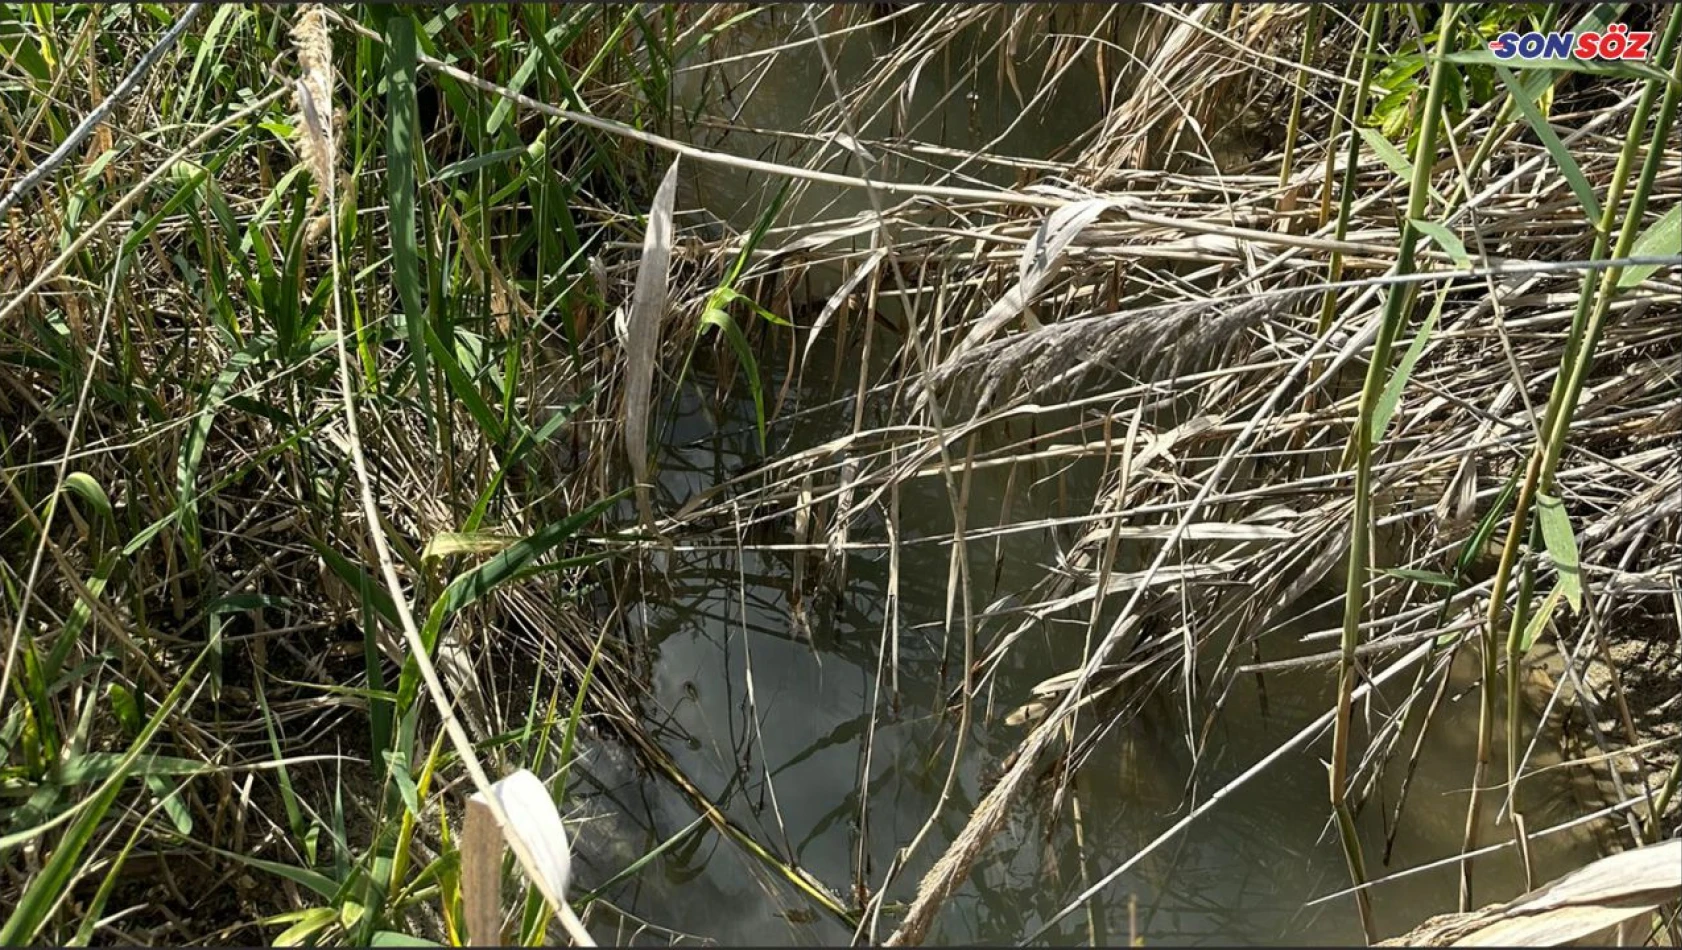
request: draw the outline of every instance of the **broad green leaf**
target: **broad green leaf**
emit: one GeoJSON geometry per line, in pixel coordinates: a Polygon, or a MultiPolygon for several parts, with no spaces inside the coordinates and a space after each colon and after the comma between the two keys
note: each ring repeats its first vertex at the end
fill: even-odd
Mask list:
{"type": "Polygon", "coordinates": [[[1559,497],[1539,493],[1537,505],[1541,529],[1545,545],[1557,571],[1562,594],[1575,612],[1581,612],[1583,592],[1577,546],[1567,513],[1559,497]]]}
{"type": "Polygon", "coordinates": [[[1515,469],[1510,475],[1502,490],[1473,532],[1462,545],[1457,553],[1455,568],[1456,575],[1462,578],[1466,577],[1491,540],[1501,519],[1510,509],[1518,482],[1519,470],[1515,469]]]}
{"type": "Polygon", "coordinates": [[[1528,88],[1518,81],[1510,69],[1503,65],[1497,65],[1496,72],[1508,89],[1512,100],[1543,144],[1585,211],[1590,227],[1596,227],[1602,217],[1595,192],[1572,154],[1537,107],[1536,101],[1528,88]]]}
{"type": "Polygon", "coordinates": [[[181,786],[171,786],[161,775],[145,775],[143,781],[147,788],[157,797],[176,832],[184,837],[191,836],[194,825],[191,811],[179,793],[181,786]]]}
{"type": "Polygon", "coordinates": [[[398,750],[385,750],[384,757],[388,771],[398,788],[400,797],[411,816],[420,814],[419,790],[410,773],[406,755],[398,750]]]}
{"type": "Polygon", "coordinates": [[[1450,256],[1457,266],[1465,269],[1471,265],[1471,259],[1460,239],[1446,227],[1438,223],[1417,219],[1410,219],[1413,227],[1428,237],[1450,256]]]}
{"type": "Polygon", "coordinates": [[[1432,310],[1414,337],[1398,366],[1389,378],[1376,406],[1371,423],[1371,441],[1374,446],[1381,444],[1389,422],[1399,404],[1409,378],[1428,341],[1441,313],[1446,296],[1445,292],[1439,292],[1432,310]]]}
{"type": "MultiPolygon", "coordinates": [[[[1639,236],[1633,244],[1630,256],[1637,257],[1682,255],[1682,203],[1672,206],[1661,218],[1639,236]]],[[[1617,285],[1620,290],[1638,286],[1663,265],[1647,264],[1628,267],[1621,272],[1617,285]]]]}
{"type": "Polygon", "coordinates": [[[423,145],[420,129],[415,84],[418,55],[413,19],[400,7],[388,12],[383,24],[386,43],[384,60],[387,91],[387,191],[394,280],[406,327],[429,429],[433,425],[429,362],[430,350],[425,332],[428,327],[421,296],[422,280],[416,216],[416,168],[423,145]]]}
{"type": "Polygon", "coordinates": [[[1368,145],[1386,166],[1403,181],[1411,181],[1413,174],[1413,165],[1402,152],[1395,147],[1379,130],[1360,126],[1357,130],[1368,145]]]}

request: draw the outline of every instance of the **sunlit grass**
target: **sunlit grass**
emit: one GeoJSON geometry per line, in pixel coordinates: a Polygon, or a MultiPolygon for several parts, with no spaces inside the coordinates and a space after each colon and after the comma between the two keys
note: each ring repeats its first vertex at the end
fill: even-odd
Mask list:
{"type": "MultiPolygon", "coordinates": [[[[1682,432],[1676,268],[1616,261],[1678,254],[1674,127],[1682,78],[1674,10],[1625,11],[1656,38],[1648,63],[1518,69],[1478,53],[1493,28],[1603,22],[1612,12],[1487,3],[1428,8],[918,6],[766,11],[739,5],[471,5],[439,8],[0,4],[0,125],[16,145],[0,171],[9,219],[0,226],[0,695],[0,941],[338,944],[463,943],[457,845],[464,793],[517,767],[545,774],[564,809],[588,743],[618,741],[695,807],[696,821],[572,896],[586,923],[617,920],[616,891],[708,827],[778,893],[871,939],[922,940],[1051,761],[1063,786],[1151,688],[1171,691],[1188,747],[1204,749],[1237,677],[1266,677],[1270,662],[1317,663],[1338,686],[1328,751],[1308,732],[1290,752],[1330,761],[1331,804],[1357,884],[1382,877],[1355,837],[1386,765],[1410,771],[1461,646],[1477,649],[1481,717],[1463,850],[1488,845],[1489,820],[1521,837],[1528,776],[1518,671],[1540,638],[1567,644],[1581,672],[1618,637],[1674,634],[1678,469],[1662,448],[1682,432]],[[844,592],[849,552],[891,550],[894,592],[902,544],[947,545],[947,616],[914,618],[946,639],[955,744],[928,751],[955,802],[967,728],[1026,729],[1019,755],[966,814],[932,814],[893,865],[826,882],[733,801],[710,801],[645,727],[647,655],[629,611],[676,543],[783,544],[792,525],[800,570],[844,592]],[[673,407],[702,364],[717,388],[747,395],[755,458],[686,498],[658,478],[673,407]],[[971,474],[998,467],[1060,491],[1073,466],[1095,466],[1097,491],[1062,495],[1057,517],[971,518],[971,474]],[[1090,94],[1098,124],[1035,155],[944,146],[946,133],[1000,143],[983,114],[1032,126],[1090,94]],[[743,102],[804,62],[813,108],[785,129],[743,129],[743,102]],[[1030,692],[999,674],[1040,637],[1076,637],[1082,664],[1030,692]],[[1002,563],[970,560],[1008,534],[1047,539],[1043,582],[995,591],[1002,563]],[[818,337],[834,344],[837,432],[812,428],[805,364],[818,337]],[[764,201],[696,208],[683,175],[698,166],[750,183],[764,201]],[[942,492],[943,537],[905,537],[904,488],[942,492]],[[825,191],[868,199],[856,218],[790,219],[825,191]],[[1278,633],[1323,606],[1344,620],[1300,649],[1278,633]],[[1400,708],[1360,698],[1416,661],[1400,708]],[[847,44],[875,44],[862,75],[837,68],[847,44]],[[171,896],[148,889],[153,860],[178,869],[171,896]],[[314,137],[298,102],[302,78],[320,113],[314,137]]],[[[1573,699],[1632,814],[1623,845],[1671,831],[1677,771],[1651,754],[1626,697],[1573,699]]],[[[1036,919],[1051,929],[1122,871],[1093,864],[1036,919]]],[[[509,907],[522,943],[548,939],[551,909],[535,891],[509,907]]],[[[881,633],[881,665],[897,685],[899,645],[881,633]]]]}

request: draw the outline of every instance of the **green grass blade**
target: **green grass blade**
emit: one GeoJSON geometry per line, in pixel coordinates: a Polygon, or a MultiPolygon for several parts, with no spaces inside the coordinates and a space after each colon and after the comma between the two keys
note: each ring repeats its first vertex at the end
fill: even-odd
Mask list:
{"type": "Polygon", "coordinates": [[[1541,141],[1583,208],[1591,225],[1601,220],[1601,209],[1593,188],[1576,160],[1538,108],[1536,100],[1526,85],[1518,82],[1512,71],[1504,65],[1497,65],[1496,72],[1506,86],[1515,105],[1541,141]]]}
{"type": "MultiPolygon", "coordinates": [[[[597,502],[584,510],[543,528],[472,569],[457,576],[434,602],[422,631],[422,639],[429,651],[435,648],[437,637],[443,625],[451,616],[495,590],[498,586],[528,573],[539,557],[576,536],[579,531],[619,501],[628,491],[622,491],[597,502]]],[[[405,664],[399,683],[398,708],[400,712],[407,710],[413,701],[419,685],[419,670],[412,659],[405,664]]]]}
{"type": "Polygon", "coordinates": [[[752,349],[738,325],[726,311],[716,308],[706,310],[701,319],[701,326],[703,334],[708,327],[716,327],[724,334],[742,367],[746,376],[754,406],[756,429],[760,451],[765,452],[766,424],[762,384],[757,364],[752,349]]]}
{"type": "Polygon", "coordinates": [[[1366,127],[1356,129],[1361,137],[1380,159],[1385,166],[1403,181],[1411,180],[1414,174],[1412,162],[1399,150],[1377,129],[1366,127]]]}
{"type": "Polygon", "coordinates": [[[1538,492],[1537,509],[1544,543],[1557,571],[1562,594],[1575,612],[1581,612],[1583,591],[1578,549],[1568,515],[1560,498],[1538,492]]]}
{"type": "MultiPolygon", "coordinates": [[[[1682,254],[1682,203],[1669,208],[1658,221],[1637,237],[1631,250],[1631,256],[1636,257],[1675,255],[1682,254]]],[[[1660,269],[1661,265],[1651,264],[1628,267],[1620,274],[1617,284],[1617,289],[1628,289],[1637,286],[1660,269]]]]}
{"type": "Polygon", "coordinates": [[[1466,268],[1471,266],[1472,261],[1463,244],[1453,232],[1443,225],[1423,220],[1413,220],[1412,225],[1430,239],[1449,255],[1457,267],[1466,268]]]}
{"type": "Polygon", "coordinates": [[[387,196],[395,284],[407,331],[429,429],[437,424],[432,417],[427,320],[421,294],[423,284],[418,243],[416,168],[422,148],[415,84],[418,53],[413,19],[399,8],[388,13],[384,25],[386,43],[385,76],[387,87],[387,196]]]}
{"type": "Polygon", "coordinates": [[[234,354],[209,387],[183,441],[177,464],[177,513],[184,541],[190,556],[196,558],[202,546],[199,536],[197,479],[211,429],[218,412],[227,399],[235,384],[246,369],[266,356],[273,338],[262,336],[255,338],[243,349],[234,354]]]}
{"type": "Polygon", "coordinates": [[[451,391],[461,402],[489,438],[499,445],[506,442],[506,433],[501,417],[484,398],[473,379],[462,366],[455,354],[440,340],[430,324],[420,324],[425,346],[442,370],[451,387],[451,391]]]}
{"type": "Polygon", "coordinates": [[[122,790],[125,781],[140,761],[152,739],[194,681],[199,668],[210,652],[208,644],[186,669],[108,776],[90,796],[41,825],[0,837],[0,852],[38,837],[57,825],[71,825],[38,873],[28,884],[0,930],[0,945],[13,946],[33,942],[79,869],[82,856],[102,821],[122,790]]]}
{"type": "Polygon", "coordinates": [[[1371,441],[1375,446],[1382,443],[1389,422],[1400,402],[1408,380],[1430,337],[1441,314],[1447,294],[1444,290],[1438,294],[1432,310],[1417,332],[1396,369],[1387,382],[1373,413],[1371,441]]]}

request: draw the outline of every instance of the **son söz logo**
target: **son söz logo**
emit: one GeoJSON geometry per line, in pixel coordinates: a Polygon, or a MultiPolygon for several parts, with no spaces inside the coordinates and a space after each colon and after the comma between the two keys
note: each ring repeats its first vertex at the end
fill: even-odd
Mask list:
{"type": "Polygon", "coordinates": [[[1647,31],[1632,31],[1624,24],[1613,24],[1604,31],[1528,33],[1504,32],[1488,43],[1488,48],[1498,59],[1543,60],[1577,59],[1582,60],[1646,60],[1654,33],[1647,31]]]}

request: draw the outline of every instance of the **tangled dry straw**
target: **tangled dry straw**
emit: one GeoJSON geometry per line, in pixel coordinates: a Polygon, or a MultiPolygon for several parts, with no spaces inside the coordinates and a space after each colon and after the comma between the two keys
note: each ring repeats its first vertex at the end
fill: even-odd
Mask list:
{"type": "MultiPolygon", "coordinates": [[[[34,756],[62,737],[59,759],[139,753],[161,729],[174,762],[198,763],[177,810],[164,795],[98,825],[101,845],[68,866],[26,934],[75,937],[82,905],[113,940],[230,941],[315,921],[322,941],[370,938],[373,924],[296,889],[224,888],[248,867],[321,868],[311,812],[350,787],[350,827],[372,826],[356,861],[395,875],[383,924],[457,937],[446,901],[403,874],[448,875],[446,831],[461,763],[442,753],[431,714],[415,713],[404,760],[352,755],[410,667],[369,531],[391,540],[403,588],[452,608],[430,634],[449,697],[494,773],[575,748],[565,712],[579,692],[588,735],[616,736],[688,795],[722,836],[873,942],[920,943],[995,844],[993,835],[1056,758],[1056,802],[1104,734],[1124,728],[1151,692],[1170,695],[1188,745],[1201,750],[1235,682],[1285,668],[1320,667],[1335,680],[1340,632],[1319,619],[1341,608],[1355,502],[1348,446],[1387,300],[1408,294],[1397,390],[1372,462],[1375,544],[1357,650],[1363,683],[1405,687],[1400,704],[1371,706],[1350,783],[1358,802],[1384,768],[1408,770],[1461,654],[1477,651],[1493,582],[1486,519],[1524,475],[1569,347],[1585,275],[1608,269],[1571,178],[1501,94],[1466,102],[1429,158],[1427,220],[1442,232],[1397,276],[1410,187],[1401,148],[1350,130],[1359,72],[1359,13],[1284,6],[972,5],[843,8],[779,21],[777,43],[730,49],[741,8],[686,8],[672,43],[718,35],[679,75],[749,69],[887,34],[894,49],[855,81],[831,73],[830,97],[801,130],[764,130],[714,109],[689,129],[645,77],[627,30],[580,26],[566,67],[618,63],[575,90],[463,56],[415,54],[408,66],[444,90],[413,135],[434,163],[419,184],[420,244],[391,231],[385,60],[336,89],[350,47],[396,49],[402,33],[320,5],[287,14],[296,60],[234,67],[223,90],[259,89],[217,117],[171,127],[167,157],[131,141],[107,166],[125,187],[93,195],[99,217],[49,204],[7,229],[0,315],[0,448],[12,523],[3,545],[8,675],[49,660],[39,706],[11,704],[4,750],[33,804],[6,817],[1,892],[42,900],[42,856],[65,853],[50,815],[122,787],[124,771],[83,797],[34,756]],[[926,829],[852,902],[740,828],[685,777],[643,726],[646,658],[629,621],[663,548],[705,543],[799,549],[844,588],[849,554],[929,544],[953,551],[946,632],[963,667],[952,703],[984,727],[1028,731],[953,841],[926,829]],[[624,434],[659,430],[674,378],[698,346],[733,385],[748,385],[742,349],[696,330],[722,285],[787,317],[743,330],[768,413],[765,456],[683,498],[664,490],[624,434]],[[1030,160],[988,143],[953,155],[906,107],[952,49],[972,71],[995,67],[1031,116],[1088,70],[1104,87],[1090,130],[1030,160]],[[345,314],[337,328],[315,287],[327,268],[292,255],[283,154],[263,144],[216,153],[229,129],[275,125],[299,77],[333,136],[379,128],[337,157],[303,134],[296,159],[315,183],[300,244],[343,256],[345,314]],[[693,165],[861,210],[746,226],[713,220],[654,184],[677,157],[693,165]],[[1083,473],[1060,515],[968,521],[968,472],[1083,473]],[[1029,695],[980,699],[1030,633],[1078,639],[1082,660],[1029,695]],[[1041,536],[1056,553],[1037,584],[983,598],[976,540],[1041,536]],[[137,895],[118,873],[131,834],[222,904],[137,895]],[[480,599],[450,583],[583,511],[604,521],[544,550],[480,599]],[[953,519],[944,532],[904,537],[899,490],[926,479],[947,490],[953,519]],[[518,186],[455,188],[493,164],[473,149],[515,127],[518,186]],[[346,429],[328,350],[344,340],[363,413],[359,439],[346,429]],[[429,310],[405,315],[391,275],[402,253],[423,259],[429,310]],[[177,202],[148,191],[183,157],[206,171],[177,202]],[[375,517],[357,504],[351,442],[364,445],[375,517]],[[142,723],[79,712],[139,694],[142,723]],[[559,258],[531,249],[571,228],[591,240],[559,258]],[[343,247],[320,248],[339,181],[343,247]],[[412,782],[401,793],[360,795],[396,767],[412,782]],[[763,135],[776,149],[737,155],[728,133],[763,135]],[[112,226],[137,204],[158,214],[125,237],[112,226]],[[851,422],[814,438],[800,426],[819,412],[851,422]],[[23,537],[40,544],[42,578],[20,569],[23,537]],[[545,162],[578,177],[537,193],[545,162]],[[632,484],[638,509],[593,507],[632,484]],[[612,314],[659,297],[622,334],[612,314]],[[100,916],[116,892],[135,921],[100,916]],[[1276,114],[1300,86],[1301,116],[1276,114]],[[1327,40],[1297,54],[1311,26],[1327,40]]],[[[1550,608],[1534,626],[1564,659],[1548,704],[1576,709],[1583,769],[1604,778],[1614,848],[1675,834],[1675,740],[1634,726],[1676,696],[1676,671],[1613,662],[1632,637],[1674,643],[1682,616],[1682,293],[1673,246],[1655,249],[1668,262],[1617,288],[1568,429],[1555,487],[1574,532],[1582,609],[1550,608]]],[[[1591,191],[1605,196],[1650,75],[1559,74],[1547,120],[1591,191]]],[[[1503,610],[1540,602],[1563,569],[1554,551],[1525,539],[1521,561],[1534,583],[1506,591],[1503,610]]],[[[1283,755],[1314,755],[1330,712],[1177,822],[1154,847],[1283,755]]],[[[1658,158],[1641,231],[1675,211],[1682,162],[1658,158]]],[[[1388,19],[1386,48],[1418,43],[1418,23],[1388,19]]],[[[1126,869],[1109,867],[1058,919],[1126,869]]]]}
{"type": "MultiPolygon", "coordinates": [[[[891,427],[855,430],[816,449],[773,460],[706,499],[690,499],[679,521],[740,510],[756,523],[798,514],[789,504],[832,506],[829,530],[863,544],[894,484],[930,473],[940,453],[1011,419],[1056,418],[1058,427],[1038,440],[968,443],[966,467],[1102,460],[1109,469],[1089,514],[989,528],[989,535],[1082,528],[1038,590],[951,624],[975,642],[965,662],[995,661],[1022,633],[1017,608],[1066,617],[1090,607],[1093,654],[1060,708],[1071,709],[1122,654],[1159,667],[1136,686],[1169,684],[1184,695],[1189,742],[1219,706],[1229,680],[1272,665],[1252,662],[1291,621],[1341,601],[1332,589],[1346,556],[1352,499],[1342,456],[1355,417],[1357,380],[1388,293],[1414,293],[1410,376],[1376,462],[1376,525],[1381,537],[1358,651],[1377,676],[1445,632],[1455,646],[1430,653],[1413,694],[1363,755],[1358,788],[1389,762],[1409,760],[1403,725],[1418,723],[1482,612],[1490,579],[1473,573],[1449,595],[1419,579],[1449,574],[1475,526],[1524,465],[1568,337],[1591,242],[1570,187],[1543,149],[1516,142],[1473,174],[1465,166],[1478,142],[1509,134],[1496,101],[1472,110],[1447,132],[1446,154],[1437,159],[1431,215],[1459,233],[1472,260],[1456,264],[1457,248],[1433,247],[1415,284],[1373,280],[1392,263],[1406,181],[1379,155],[1362,151],[1350,221],[1336,231],[1329,212],[1346,140],[1311,137],[1282,177],[1274,154],[1235,166],[1174,136],[1185,128],[1209,128],[1211,103],[1235,94],[1234,55],[1280,66],[1240,71],[1252,88],[1280,81],[1294,12],[1248,11],[1211,30],[1216,8],[1160,13],[1172,26],[1143,71],[1205,112],[1162,108],[1149,81],[1107,108],[1102,130],[1068,161],[1032,169],[1069,206],[1084,201],[1116,208],[1061,236],[1053,216],[976,199],[951,210],[957,225],[932,226],[911,207],[873,226],[892,243],[843,265],[874,268],[843,303],[897,296],[916,328],[896,337],[898,376],[858,384],[859,418],[895,416],[891,427]],[[1234,526],[1225,543],[1182,546],[1131,583],[1109,586],[1114,539],[1124,533],[1178,536],[1206,521],[1234,526]],[[1003,316],[1034,306],[1026,325],[974,346],[971,320],[996,310],[1050,253],[1063,265],[1003,316]],[[1099,625],[1096,604],[1111,597],[1162,618],[1155,632],[1099,625]],[[1154,172],[1141,169],[1141,142],[1178,142],[1190,155],[1154,172]],[[918,408],[924,392],[943,393],[947,425],[918,408]],[[1218,672],[1210,684],[1189,675],[1207,659],[1218,672]],[[1316,327],[1322,300],[1336,319],[1316,327]]],[[[1576,671],[1619,637],[1675,637],[1679,525],[1672,505],[1654,505],[1682,487],[1676,451],[1682,343],[1675,269],[1662,269],[1616,299],[1572,425],[1559,481],[1576,525],[1588,598],[1581,620],[1556,613],[1542,623],[1568,646],[1576,671]]],[[[1059,721],[1043,722],[922,883],[892,942],[921,942],[941,905],[982,859],[1014,796],[1063,737],[1059,721]]],[[[1552,117],[1588,182],[1607,184],[1637,99],[1633,86],[1610,84],[1560,94],[1552,117]]],[[[817,140],[867,118],[875,97],[919,80],[912,43],[812,129],[817,140]]],[[[951,35],[957,18],[1004,35],[1042,10],[978,8],[941,11],[920,41],[951,35]]],[[[817,248],[845,241],[863,219],[780,233],[788,244],[817,248]]],[[[1618,787],[1620,805],[1635,812],[1664,807],[1654,787],[1618,787]]],[[[1682,170],[1673,159],[1660,164],[1653,195],[1682,189],[1682,170]]],[[[1335,661],[1335,630],[1304,637],[1322,652],[1291,663],[1335,661]]],[[[1602,753],[1641,745],[1638,735],[1598,733],[1602,753]]],[[[1659,784],[1673,758],[1661,753],[1642,773],[1659,784]]],[[[1324,98],[1302,120],[1309,129],[1327,127],[1324,98]]],[[[1525,555],[1546,573],[1550,555],[1538,547],[1525,555]]],[[[1096,733],[1117,727],[1110,715],[1082,727],[1096,733]]],[[[864,152],[892,150],[892,141],[865,141],[864,152]]],[[[1615,691],[1587,701],[1622,703],[1615,691]]]]}

